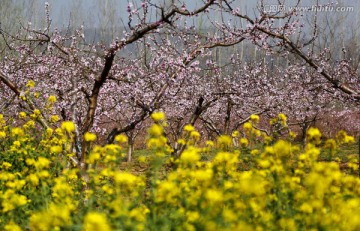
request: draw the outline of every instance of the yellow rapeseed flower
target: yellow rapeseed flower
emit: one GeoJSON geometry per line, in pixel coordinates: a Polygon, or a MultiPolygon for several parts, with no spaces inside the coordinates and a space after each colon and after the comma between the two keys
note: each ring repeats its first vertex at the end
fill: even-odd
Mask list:
{"type": "Polygon", "coordinates": [[[116,184],[117,185],[124,187],[132,188],[133,186],[137,184],[141,181],[139,177],[134,175],[130,173],[124,172],[116,172],[114,175],[114,181],[116,184]]]}
{"type": "Polygon", "coordinates": [[[207,191],[205,197],[208,201],[208,202],[212,204],[215,203],[222,202],[224,198],[223,193],[219,190],[211,189],[207,191]]]}
{"type": "Polygon", "coordinates": [[[35,163],[34,164],[36,169],[39,169],[48,168],[50,164],[50,160],[46,159],[48,158],[43,157],[39,157],[35,163]]]}
{"type": "Polygon", "coordinates": [[[160,111],[158,112],[154,112],[151,114],[151,118],[156,122],[160,122],[160,121],[165,119],[165,113],[160,111]]]}
{"type": "Polygon", "coordinates": [[[262,135],[260,130],[255,129],[254,132],[254,134],[257,136],[255,137],[260,137],[262,135]]]}
{"type": "Polygon", "coordinates": [[[207,140],[206,142],[206,146],[213,147],[214,146],[214,142],[210,140],[207,140]]]}
{"type": "Polygon", "coordinates": [[[22,230],[20,226],[18,226],[12,219],[9,223],[4,226],[4,231],[20,231],[22,230]]]}
{"type": "Polygon", "coordinates": [[[146,213],[147,215],[150,211],[149,209],[144,206],[139,206],[141,207],[137,207],[133,209],[129,212],[129,217],[134,219],[138,221],[139,222],[144,222],[146,219],[146,213]]]}
{"type": "Polygon", "coordinates": [[[8,162],[4,161],[1,166],[1,168],[8,169],[12,167],[12,164],[8,162]]]}
{"type": "Polygon", "coordinates": [[[51,153],[58,154],[62,152],[62,147],[58,145],[54,146],[51,146],[50,151],[51,153]]]}
{"type": "Polygon", "coordinates": [[[33,128],[35,128],[35,122],[31,120],[27,122],[23,125],[23,127],[25,130],[33,128]]]}
{"type": "Polygon", "coordinates": [[[179,145],[185,145],[186,144],[186,140],[182,139],[178,139],[177,142],[179,145]]]}
{"type": "Polygon", "coordinates": [[[197,149],[193,147],[189,147],[188,149],[183,152],[180,158],[180,160],[182,163],[189,164],[194,164],[198,161],[200,160],[200,156],[197,149]]]}
{"type": "Polygon", "coordinates": [[[236,132],[235,130],[232,134],[232,137],[235,137],[233,138],[238,137],[239,133],[240,132],[236,130],[236,132]]]}
{"type": "Polygon", "coordinates": [[[324,148],[327,148],[331,150],[335,150],[336,148],[336,141],[333,139],[330,139],[326,140],[326,141],[324,145],[324,148]]]}
{"type": "Polygon", "coordinates": [[[312,127],[311,126],[307,132],[307,140],[309,143],[320,144],[321,142],[321,132],[316,128],[312,127]]]}
{"type": "Polygon", "coordinates": [[[54,115],[50,117],[50,121],[51,123],[55,123],[59,121],[60,119],[58,115],[54,115]]]}
{"type": "Polygon", "coordinates": [[[255,149],[251,150],[250,154],[253,156],[255,156],[259,154],[259,150],[258,149],[255,149]]]}
{"type": "Polygon", "coordinates": [[[4,131],[0,131],[0,139],[2,139],[6,137],[6,132],[4,131]]]}
{"type": "Polygon", "coordinates": [[[355,140],[353,136],[346,136],[344,140],[344,143],[349,144],[355,143],[355,140]]]}
{"type": "Polygon", "coordinates": [[[291,146],[291,144],[286,141],[282,140],[280,140],[276,142],[273,147],[274,155],[275,153],[276,157],[283,158],[290,157],[292,153],[291,146]]]}
{"type": "Polygon", "coordinates": [[[32,112],[37,116],[39,116],[41,113],[42,112],[38,109],[36,109],[32,112]]]}
{"type": "Polygon", "coordinates": [[[219,135],[217,142],[220,148],[227,148],[231,146],[232,144],[232,140],[230,136],[225,135],[221,135],[220,137],[219,135]]]}
{"type": "Polygon", "coordinates": [[[48,103],[53,104],[56,102],[56,96],[52,95],[51,94],[48,98],[48,103]]]}
{"type": "Polygon", "coordinates": [[[308,203],[303,203],[300,207],[300,211],[304,212],[305,213],[312,213],[313,211],[313,210],[312,206],[308,203]]]}
{"type": "Polygon", "coordinates": [[[249,143],[247,139],[245,138],[240,138],[240,145],[243,147],[247,147],[249,143]]]}
{"type": "Polygon", "coordinates": [[[2,212],[7,212],[15,209],[16,208],[26,204],[28,203],[26,196],[17,194],[15,192],[13,189],[8,189],[2,196],[3,201],[2,202],[2,212]]]}
{"type": "Polygon", "coordinates": [[[98,230],[105,231],[109,231],[111,230],[110,225],[109,225],[105,215],[97,212],[91,212],[87,214],[86,215],[84,221],[83,231],[100,231],[98,230]]]}
{"type": "Polygon", "coordinates": [[[192,131],[190,134],[190,138],[191,137],[197,141],[200,139],[200,133],[196,131],[192,131]]]}
{"type": "Polygon", "coordinates": [[[96,135],[90,132],[86,132],[84,135],[84,137],[85,141],[90,142],[94,142],[96,139],[97,138],[96,135]]]}
{"type": "Polygon", "coordinates": [[[290,130],[289,135],[292,139],[296,138],[296,132],[295,134],[292,130],[291,132],[290,130]]]}
{"type": "Polygon", "coordinates": [[[51,128],[47,128],[46,131],[46,135],[47,137],[51,137],[53,133],[53,129],[51,128]]]}
{"type": "Polygon", "coordinates": [[[341,144],[354,143],[355,141],[355,140],[353,136],[349,136],[344,130],[342,130],[337,133],[336,138],[339,144],[341,144]]]}
{"type": "Polygon", "coordinates": [[[17,140],[13,142],[13,146],[17,148],[19,148],[21,145],[20,141],[17,140]]]}
{"type": "Polygon", "coordinates": [[[26,83],[26,87],[30,88],[34,88],[35,86],[35,82],[33,80],[29,80],[27,84],[26,83]]]}
{"type": "Polygon", "coordinates": [[[195,128],[191,125],[189,124],[184,126],[184,131],[189,132],[191,132],[195,130],[195,128]]]}
{"type": "Polygon", "coordinates": [[[244,122],[243,128],[246,132],[250,132],[252,128],[252,124],[250,122],[246,122],[245,124],[244,122]]]}
{"type": "Polygon", "coordinates": [[[20,112],[19,115],[20,120],[21,119],[25,119],[27,115],[25,112],[20,112]]]}
{"type": "Polygon", "coordinates": [[[257,114],[253,114],[250,116],[250,120],[254,122],[254,123],[258,123],[260,118],[259,117],[257,114]]]}
{"type": "Polygon", "coordinates": [[[286,115],[282,113],[278,114],[278,119],[279,117],[280,121],[283,121],[281,122],[285,124],[287,119],[286,115]]]}
{"type": "Polygon", "coordinates": [[[122,134],[119,135],[118,135],[115,137],[115,141],[118,143],[126,143],[127,142],[127,138],[126,135],[122,134]]]}
{"type": "Polygon", "coordinates": [[[27,183],[28,181],[31,185],[35,186],[38,186],[39,184],[39,179],[37,175],[35,174],[29,174],[27,177],[27,183]]]}
{"type": "Polygon", "coordinates": [[[163,134],[163,130],[162,126],[161,126],[158,124],[154,124],[150,127],[149,132],[149,134],[152,136],[157,137],[161,136],[163,134]]]}
{"type": "Polygon", "coordinates": [[[75,131],[75,126],[73,122],[71,121],[64,121],[61,126],[61,128],[69,133],[71,133],[75,131]]]}
{"type": "Polygon", "coordinates": [[[13,136],[17,136],[21,137],[24,136],[24,130],[20,128],[16,127],[17,128],[13,128],[11,131],[11,135],[13,136]]]}

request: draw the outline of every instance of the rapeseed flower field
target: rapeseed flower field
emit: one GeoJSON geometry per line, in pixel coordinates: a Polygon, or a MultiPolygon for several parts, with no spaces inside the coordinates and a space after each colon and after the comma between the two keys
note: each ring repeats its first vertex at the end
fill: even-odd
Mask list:
{"type": "MultiPolygon", "coordinates": [[[[42,113],[36,113],[29,117],[24,113],[20,113],[18,117],[29,120],[20,127],[9,127],[0,114],[0,229],[8,231],[27,230],[82,230],[86,231],[129,230],[248,230],[360,230],[360,180],[356,175],[358,168],[358,159],[351,155],[347,164],[349,171],[340,171],[339,162],[331,158],[339,148],[354,142],[354,138],[341,131],[336,138],[322,142],[320,130],[314,128],[308,129],[306,146],[302,147],[292,142],[294,134],[290,132],[288,137],[275,138],[264,135],[254,125],[260,120],[257,115],[252,115],[250,121],[244,124],[244,137],[238,131],[229,136],[223,135],[214,141],[206,141],[203,146],[198,144],[200,135],[191,124],[184,127],[184,137],[178,142],[186,146],[179,158],[174,158],[167,139],[164,135],[165,115],[159,112],[152,115],[153,124],[148,131],[147,148],[149,155],[139,157],[138,163],[147,167],[144,173],[120,170],[120,165],[124,158],[126,137],[121,135],[115,137],[115,143],[102,146],[96,145],[97,136],[92,133],[86,133],[84,139],[88,144],[89,152],[86,158],[87,168],[79,168],[70,159],[74,156],[73,147],[75,125],[71,122],[63,122],[59,128],[39,130],[35,125],[35,120],[42,113]],[[319,161],[320,152],[329,153],[330,159],[326,161],[319,161]],[[242,169],[245,154],[250,169],[242,169]],[[253,145],[262,136],[262,143],[253,145]],[[202,158],[215,152],[214,157],[202,158]],[[234,139],[240,145],[234,146],[234,139]]],[[[286,116],[281,114],[270,123],[286,126],[286,116]]]]}

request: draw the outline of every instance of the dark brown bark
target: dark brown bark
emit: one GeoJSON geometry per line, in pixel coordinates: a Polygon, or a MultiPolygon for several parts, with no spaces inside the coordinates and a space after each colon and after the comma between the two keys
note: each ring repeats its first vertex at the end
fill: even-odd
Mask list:
{"type": "Polygon", "coordinates": [[[224,133],[225,135],[229,135],[230,124],[231,116],[231,112],[233,104],[230,98],[230,96],[227,100],[227,107],[225,119],[224,128],[224,133]]]}
{"type": "MultiPolygon", "coordinates": [[[[162,12],[162,16],[160,20],[146,25],[140,29],[133,32],[131,36],[126,40],[119,43],[114,47],[109,49],[106,57],[105,58],[105,64],[102,72],[99,78],[95,82],[89,98],[88,97],[89,105],[85,121],[82,127],[82,134],[88,131],[92,128],[98,99],[99,93],[103,85],[106,81],[108,77],[110,71],[112,67],[116,52],[121,49],[127,45],[132,43],[144,37],[147,33],[156,29],[160,27],[165,23],[172,24],[171,18],[177,14],[188,15],[195,15],[204,11],[216,1],[214,0],[210,0],[205,4],[201,7],[197,9],[192,12],[186,11],[176,8],[174,8],[167,13],[162,12]]],[[[82,166],[86,169],[87,167],[85,163],[86,156],[87,150],[86,143],[87,142],[83,141],[82,146],[82,151],[81,160],[82,166]]],[[[113,130],[111,134],[119,134],[119,131],[113,130]]],[[[133,123],[128,128],[137,125],[133,123]]],[[[113,141],[114,135],[109,139],[113,141]]]]}
{"type": "MultiPolygon", "coordinates": [[[[196,122],[204,111],[206,111],[211,105],[213,103],[219,99],[217,98],[215,98],[205,104],[203,104],[204,100],[203,96],[200,96],[198,103],[190,119],[188,124],[195,125],[196,122]]],[[[174,150],[172,154],[175,158],[179,158],[185,149],[186,147],[186,145],[182,145],[178,144],[176,149],[175,147],[174,150]]],[[[182,129],[179,133],[180,134],[182,133],[182,129]]],[[[186,138],[188,138],[187,136],[186,138]]]]}

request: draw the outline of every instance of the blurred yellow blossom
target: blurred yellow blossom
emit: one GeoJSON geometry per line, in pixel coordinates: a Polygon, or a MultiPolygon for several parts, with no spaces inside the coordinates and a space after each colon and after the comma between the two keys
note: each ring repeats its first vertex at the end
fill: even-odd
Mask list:
{"type": "Polygon", "coordinates": [[[126,143],[127,142],[127,138],[125,134],[120,134],[115,137],[115,141],[118,143],[126,143]]]}
{"type": "Polygon", "coordinates": [[[6,137],[6,132],[4,131],[0,131],[0,138],[2,139],[6,137]]]}
{"type": "Polygon", "coordinates": [[[84,223],[83,227],[83,231],[110,231],[111,229],[110,225],[109,224],[105,215],[97,212],[89,212],[89,213],[85,215],[84,223]]]}
{"type": "Polygon", "coordinates": [[[51,94],[48,98],[48,103],[53,104],[56,102],[56,96],[52,95],[51,94]]]}
{"type": "Polygon", "coordinates": [[[96,139],[97,138],[95,134],[90,132],[86,132],[84,135],[84,137],[85,141],[90,142],[94,142],[96,139]]]}
{"type": "Polygon", "coordinates": [[[26,85],[26,87],[30,88],[34,88],[35,86],[35,82],[33,80],[29,80],[26,85]]]}
{"type": "Polygon", "coordinates": [[[191,137],[197,141],[200,139],[200,133],[196,131],[192,131],[190,134],[190,138],[191,137]]]}
{"type": "Polygon", "coordinates": [[[21,227],[16,224],[12,219],[9,223],[4,226],[4,231],[22,231],[21,227]]]}
{"type": "Polygon", "coordinates": [[[295,133],[292,131],[290,131],[289,134],[290,138],[292,138],[292,139],[296,138],[296,133],[295,133]]]}
{"type": "Polygon", "coordinates": [[[278,117],[280,121],[284,124],[286,124],[287,118],[285,114],[281,113],[277,115],[279,116],[278,117]]]}
{"type": "Polygon", "coordinates": [[[160,111],[158,112],[154,112],[151,114],[151,118],[156,122],[160,122],[160,121],[165,119],[165,113],[160,111]]]}
{"type": "Polygon", "coordinates": [[[349,143],[350,144],[355,142],[355,140],[353,136],[349,136],[344,130],[342,130],[337,133],[336,138],[339,144],[345,144],[349,143]]]}
{"type": "Polygon", "coordinates": [[[51,153],[58,154],[62,152],[62,147],[58,145],[54,146],[51,146],[50,151],[51,153]]]}
{"type": "Polygon", "coordinates": [[[321,142],[321,133],[317,128],[311,127],[310,127],[307,132],[307,141],[311,143],[318,144],[322,143],[321,142]]]}
{"type": "Polygon", "coordinates": [[[20,136],[20,137],[24,136],[25,132],[24,134],[24,130],[18,127],[16,127],[11,130],[11,135],[14,136],[20,136]]]}
{"type": "Polygon", "coordinates": [[[336,148],[336,141],[333,139],[330,139],[326,140],[326,141],[324,145],[324,148],[327,148],[331,150],[335,150],[336,148]]]}
{"type": "Polygon", "coordinates": [[[34,109],[34,111],[33,111],[36,116],[37,116],[41,115],[41,111],[38,109],[34,109]]]}
{"type": "Polygon", "coordinates": [[[235,130],[232,134],[232,137],[235,137],[233,138],[238,137],[239,133],[240,132],[236,130],[236,132],[235,130]]]}
{"type": "Polygon", "coordinates": [[[163,133],[163,127],[161,125],[157,124],[153,124],[150,128],[149,130],[149,134],[152,136],[153,136],[157,137],[162,135],[163,133]]]}
{"type": "Polygon", "coordinates": [[[217,142],[219,147],[222,148],[229,148],[232,144],[232,140],[230,136],[225,135],[221,135],[220,137],[219,135],[217,142]]]}
{"type": "Polygon", "coordinates": [[[71,133],[75,131],[75,126],[73,122],[71,121],[64,121],[63,123],[62,121],[61,128],[62,129],[67,132],[70,133],[71,133]]]}
{"type": "Polygon", "coordinates": [[[245,138],[240,138],[240,145],[243,147],[247,147],[249,143],[247,139],[245,138]]]}
{"type": "Polygon", "coordinates": [[[206,143],[207,146],[212,147],[214,146],[214,142],[210,140],[207,140],[206,143]]]}
{"type": "Polygon", "coordinates": [[[260,119],[258,115],[257,114],[253,114],[250,116],[250,120],[255,123],[258,123],[260,119]]]}
{"type": "Polygon", "coordinates": [[[195,129],[192,125],[188,124],[189,125],[185,125],[184,130],[184,131],[189,132],[191,132],[195,130],[195,129]]]}
{"type": "Polygon", "coordinates": [[[252,129],[253,128],[251,123],[250,122],[246,122],[245,124],[244,122],[243,128],[246,132],[250,132],[252,129]]]}
{"type": "Polygon", "coordinates": [[[21,119],[25,119],[27,115],[25,112],[20,112],[19,115],[20,120],[21,119]]]}
{"type": "Polygon", "coordinates": [[[144,155],[138,157],[138,161],[141,163],[145,163],[147,158],[145,157],[147,156],[142,156],[144,155]]]}
{"type": "Polygon", "coordinates": [[[58,115],[54,115],[50,117],[50,121],[51,123],[55,123],[59,121],[60,119],[58,115]]]}

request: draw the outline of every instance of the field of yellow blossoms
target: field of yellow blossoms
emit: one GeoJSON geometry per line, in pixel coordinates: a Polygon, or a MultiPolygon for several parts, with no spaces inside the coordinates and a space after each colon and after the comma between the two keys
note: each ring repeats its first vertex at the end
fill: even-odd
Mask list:
{"type": "MultiPolygon", "coordinates": [[[[255,145],[251,137],[259,133],[253,126],[259,118],[254,115],[248,123],[244,124],[245,136],[241,137],[236,132],[231,136],[221,136],[215,141],[208,141],[203,145],[196,144],[200,134],[189,124],[184,130],[184,138],[178,142],[187,146],[179,158],[172,158],[163,130],[165,125],[163,113],[156,113],[151,116],[155,123],[150,127],[147,141],[148,155],[138,157],[138,164],[145,167],[144,172],[125,171],[118,168],[124,160],[123,154],[126,150],[123,144],[127,139],[122,136],[115,137],[116,142],[102,147],[95,145],[96,134],[86,133],[84,138],[91,148],[86,160],[87,168],[78,168],[71,163],[74,126],[71,122],[65,122],[57,129],[47,129],[43,131],[36,129],[34,120],[30,119],[20,127],[9,127],[0,114],[0,230],[12,231],[25,230],[84,230],[91,231],[124,230],[257,230],[360,230],[360,180],[357,175],[358,167],[358,160],[355,155],[348,157],[346,172],[340,170],[339,162],[331,156],[348,143],[354,143],[354,138],[341,131],[336,138],[325,141],[320,139],[322,133],[316,128],[309,129],[306,146],[292,144],[292,134],[277,140],[268,136],[259,144],[255,145]],[[320,152],[330,157],[327,161],[319,161],[320,152]],[[233,146],[234,140],[238,142],[238,147],[233,146]]],[[[271,123],[280,123],[285,120],[282,114],[271,123]]]]}

